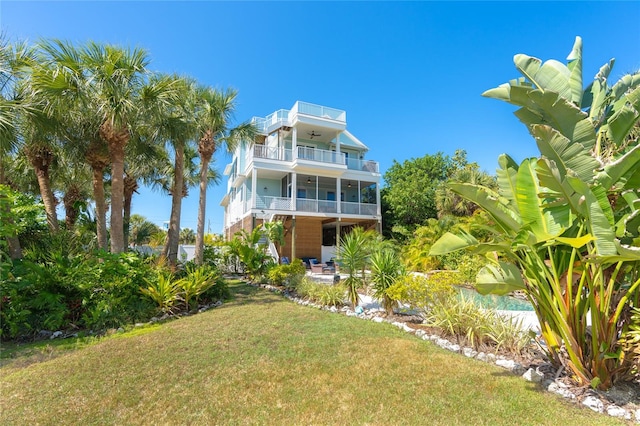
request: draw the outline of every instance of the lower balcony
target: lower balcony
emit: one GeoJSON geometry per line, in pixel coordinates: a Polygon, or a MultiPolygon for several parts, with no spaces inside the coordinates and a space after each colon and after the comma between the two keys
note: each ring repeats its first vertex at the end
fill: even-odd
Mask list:
{"type": "Polygon", "coordinates": [[[340,202],[329,200],[298,198],[295,203],[295,209],[293,199],[284,197],[278,197],[264,196],[256,198],[256,209],[267,210],[273,210],[297,212],[320,213],[338,214],[338,203],[340,206],[340,213],[354,215],[373,216],[377,215],[377,204],[352,202],[340,202]]]}

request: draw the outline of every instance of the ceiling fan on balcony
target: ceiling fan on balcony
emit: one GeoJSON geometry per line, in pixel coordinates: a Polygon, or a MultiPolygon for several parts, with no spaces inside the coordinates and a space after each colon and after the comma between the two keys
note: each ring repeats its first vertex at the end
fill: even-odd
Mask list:
{"type": "Polygon", "coordinates": [[[313,137],[317,137],[322,136],[321,133],[317,132],[316,133],[313,129],[311,132],[307,132],[307,133],[310,137],[310,139],[313,139],[313,137]]]}

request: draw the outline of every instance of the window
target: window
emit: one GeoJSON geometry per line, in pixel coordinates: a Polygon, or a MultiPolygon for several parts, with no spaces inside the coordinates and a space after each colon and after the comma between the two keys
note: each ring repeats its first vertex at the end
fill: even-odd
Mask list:
{"type": "Polygon", "coordinates": [[[301,198],[302,199],[307,198],[307,193],[306,189],[302,188],[298,188],[297,191],[297,198],[301,198]]]}
{"type": "Polygon", "coordinates": [[[330,201],[336,201],[336,193],[333,191],[327,191],[327,200],[330,201]]]}

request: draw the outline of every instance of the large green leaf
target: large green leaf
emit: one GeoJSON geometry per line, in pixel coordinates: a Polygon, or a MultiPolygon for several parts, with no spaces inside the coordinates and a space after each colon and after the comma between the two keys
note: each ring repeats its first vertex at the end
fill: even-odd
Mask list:
{"type": "Polygon", "coordinates": [[[531,133],[535,137],[539,149],[542,155],[553,161],[558,168],[561,176],[567,175],[567,170],[572,170],[580,179],[586,182],[590,182],[593,178],[594,172],[600,164],[596,159],[591,156],[589,152],[582,144],[573,142],[566,138],[555,129],[544,125],[534,125],[531,129],[531,133]]]}
{"type": "Polygon", "coordinates": [[[489,264],[481,269],[478,273],[476,279],[476,289],[481,294],[494,294],[503,295],[518,290],[525,290],[526,288],[519,269],[513,264],[502,262],[498,262],[498,266],[489,264]]]}
{"type": "Polygon", "coordinates": [[[449,232],[447,232],[435,242],[432,246],[429,253],[430,256],[442,255],[478,245],[478,242],[471,234],[463,232],[457,235],[449,232]]]}
{"type": "Polygon", "coordinates": [[[482,96],[496,99],[501,100],[518,105],[517,100],[512,100],[512,95],[517,99],[518,96],[513,93],[519,90],[521,91],[525,89],[531,90],[533,88],[532,84],[526,81],[524,77],[519,77],[521,78],[514,79],[495,88],[486,91],[482,93],[482,96]]]}
{"type": "Polygon", "coordinates": [[[516,200],[523,223],[529,225],[539,241],[545,240],[551,237],[560,235],[564,230],[560,223],[557,223],[554,216],[547,210],[543,209],[543,201],[539,195],[542,192],[539,183],[535,169],[537,159],[533,158],[531,159],[525,159],[520,165],[518,171],[516,189],[517,187],[516,200]]]}
{"type": "Polygon", "coordinates": [[[633,127],[640,117],[640,87],[638,87],[621,100],[624,101],[623,106],[616,110],[612,117],[608,121],[608,125],[609,135],[616,145],[620,145],[626,138],[633,127]]]}
{"type": "Polygon", "coordinates": [[[507,154],[500,154],[498,161],[499,167],[496,172],[497,176],[498,189],[500,196],[507,200],[510,207],[517,211],[517,205],[515,200],[516,188],[516,179],[518,167],[517,163],[507,154]]]}
{"type": "Polygon", "coordinates": [[[563,98],[571,99],[571,88],[569,82],[571,73],[565,65],[555,60],[548,60],[541,65],[540,59],[523,54],[518,54],[514,56],[514,62],[518,70],[530,81],[536,86],[543,91],[551,91],[560,94],[563,98]]]}
{"type": "Polygon", "coordinates": [[[568,68],[570,71],[570,78],[569,82],[571,89],[571,101],[577,105],[581,105],[583,89],[582,84],[582,39],[577,35],[572,50],[567,58],[568,64],[568,68]]]}
{"type": "Polygon", "coordinates": [[[573,189],[583,197],[581,212],[587,221],[588,228],[590,232],[595,238],[595,244],[598,255],[602,256],[613,255],[617,253],[615,245],[615,231],[613,222],[609,220],[613,218],[613,216],[606,192],[602,187],[594,187],[594,191],[584,182],[574,176],[568,176],[567,179],[573,189]],[[603,206],[607,210],[607,214],[603,209],[603,206]]]}
{"type": "Polygon", "coordinates": [[[579,209],[578,205],[579,197],[569,183],[565,179],[566,175],[562,175],[555,162],[547,158],[540,158],[536,165],[536,171],[540,184],[543,188],[542,193],[548,201],[545,202],[550,203],[549,199],[553,199],[558,203],[567,204],[573,212],[577,213],[579,209]]]}
{"type": "Polygon", "coordinates": [[[499,194],[485,187],[479,185],[464,183],[450,183],[449,188],[454,192],[466,199],[475,203],[489,214],[500,228],[508,235],[513,235],[517,233],[521,226],[519,214],[499,201],[499,194]]]}
{"type": "Polygon", "coordinates": [[[617,184],[620,179],[625,176],[630,176],[638,171],[640,167],[640,145],[636,145],[628,152],[623,156],[608,164],[604,168],[602,172],[598,173],[595,179],[601,185],[606,188],[609,188],[617,184]]]}

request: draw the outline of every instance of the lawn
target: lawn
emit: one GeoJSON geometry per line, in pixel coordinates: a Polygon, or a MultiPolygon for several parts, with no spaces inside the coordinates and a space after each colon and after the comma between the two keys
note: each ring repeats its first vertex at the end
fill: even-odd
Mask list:
{"type": "Polygon", "coordinates": [[[454,354],[407,334],[388,324],[378,324],[297,305],[277,295],[242,284],[232,285],[233,300],[216,309],[144,330],[79,344],[74,348],[48,347],[48,351],[57,356],[34,358],[33,349],[12,352],[19,360],[0,368],[0,424],[382,424],[509,424],[566,424],[620,424],[616,420],[570,404],[499,368],[454,354]],[[20,364],[20,356],[32,361],[20,364]]]}

